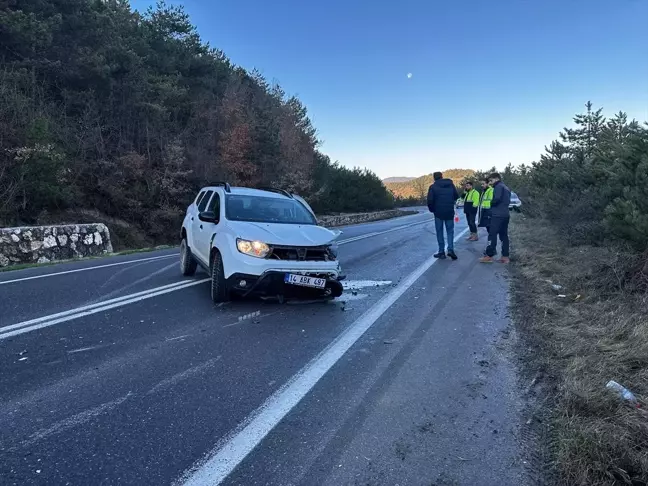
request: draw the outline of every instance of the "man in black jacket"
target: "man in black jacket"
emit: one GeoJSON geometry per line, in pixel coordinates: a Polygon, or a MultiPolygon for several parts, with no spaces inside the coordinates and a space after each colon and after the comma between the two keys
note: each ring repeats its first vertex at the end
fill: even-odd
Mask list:
{"type": "Polygon", "coordinates": [[[509,244],[508,227],[510,218],[509,209],[511,194],[510,189],[501,181],[501,177],[499,173],[494,173],[489,176],[489,181],[493,188],[493,197],[491,203],[491,221],[489,231],[489,244],[486,250],[486,255],[479,260],[483,263],[491,263],[496,253],[498,235],[501,241],[502,247],[502,257],[499,261],[502,263],[509,263],[509,244]]]}
{"type": "Polygon", "coordinates": [[[442,172],[434,172],[433,177],[435,182],[430,187],[428,192],[427,201],[429,211],[435,214],[435,224],[439,251],[433,256],[440,259],[446,259],[444,235],[443,231],[444,225],[447,233],[448,242],[447,249],[447,255],[452,259],[456,261],[457,257],[454,251],[454,219],[456,202],[458,198],[458,194],[453,182],[449,179],[443,179],[442,172]]]}

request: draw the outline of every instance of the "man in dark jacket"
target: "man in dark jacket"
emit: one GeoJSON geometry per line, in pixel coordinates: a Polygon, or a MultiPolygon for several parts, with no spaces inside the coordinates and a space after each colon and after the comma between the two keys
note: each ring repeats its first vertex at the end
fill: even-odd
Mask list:
{"type": "Polygon", "coordinates": [[[439,251],[433,256],[440,259],[446,259],[444,232],[443,234],[444,225],[447,235],[448,240],[447,251],[447,255],[452,259],[456,261],[457,257],[454,251],[454,219],[456,202],[458,198],[458,194],[453,182],[449,179],[443,179],[442,172],[434,172],[433,177],[435,182],[429,188],[427,199],[428,208],[435,216],[435,224],[439,251]]]}
{"type": "Polygon", "coordinates": [[[509,209],[511,194],[511,190],[501,181],[501,177],[499,173],[494,173],[489,176],[489,181],[493,188],[493,195],[491,203],[491,220],[489,232],[489,244],[486,250],[486,255],[479,260],[483,263],[491,263],[496,253],[498,236],[502,245],[502,254],[501,263],[509,263],[509,244],[508,227],[510,218],[509,209]]]}

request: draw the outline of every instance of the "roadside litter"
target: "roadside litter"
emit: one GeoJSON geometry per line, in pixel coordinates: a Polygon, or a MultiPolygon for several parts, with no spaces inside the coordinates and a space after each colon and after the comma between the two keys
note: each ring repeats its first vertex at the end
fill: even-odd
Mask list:
{"type": "Polygon", "coordinates": [[[631,403],[636,407],[640,407],[638,401],[632,392],[615,381],[611,380],[606,384],[606,388],[615,392],[621,398],[631,403]]]}

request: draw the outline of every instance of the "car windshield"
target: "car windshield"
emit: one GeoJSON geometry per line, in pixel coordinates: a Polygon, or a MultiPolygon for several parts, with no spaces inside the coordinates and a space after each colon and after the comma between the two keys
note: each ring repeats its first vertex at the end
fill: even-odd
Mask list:
{"type": "Polygon", "coordinates": [[[294,199],[273,197],[269,197],[246,195],[234,195],[227,195],[226,202],[226,216],[228,220],[235,221],[260,222],[269,223],[315,225],[317,222],[311,213],[300,203],[294,199]]]}

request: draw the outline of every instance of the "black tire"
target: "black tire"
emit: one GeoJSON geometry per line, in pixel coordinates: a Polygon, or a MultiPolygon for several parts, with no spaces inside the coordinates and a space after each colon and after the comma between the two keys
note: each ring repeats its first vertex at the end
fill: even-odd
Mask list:
{"type": "Polygon", "coordinates": [[[214,303],[222,303],[230,301],[230,291],[225,280],[221,254],[217,251],[215,251],[210,265],[211,271],[211,298],[214,303]]]}
{"type": "Polygon", "coordinates": [[[334,281],[329,284],[331,292],[331,296],[332,298],[336,298],[340,297],[343,293],[343,285],[338,281],[334,281]]]}
{"type": "Polygon", "coordinates": [[[193,276],[197,269],[197,262],[194,258],[188,245],[186,238],[183,238],[180,249],[180,261],[181,271],[184,276],[193,276]]]}

